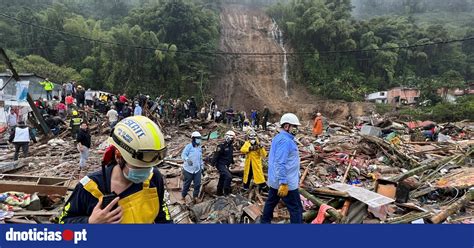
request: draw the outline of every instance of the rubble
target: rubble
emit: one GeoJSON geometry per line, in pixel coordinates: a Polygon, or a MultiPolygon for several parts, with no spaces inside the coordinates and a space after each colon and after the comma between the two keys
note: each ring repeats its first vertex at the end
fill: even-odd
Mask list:
{"type": "MultiPolygon", "coordinates": [[[[474,155],[473,124],[468,122],[440,124],[441,134],[436,141],[421,139],[423,127],[431,122],[406,123],[389,120],[378,121],[369,118],[367,124],[330,123],[322,137],[312,137],[310,127],[302,128],[295,139],[298,144],[301,162],[300,192],[305,208],[304,221],[310,223],[473,223],[472,188],[474,184],[474,155]],[[326,213],[326,218],[317,218],[319,212],[326,213]],[[382,200],[375,204],[369,196],[382,200]]],[[[178,127],[162,125],[168,148],[167,156],[159,169],[164,176],[167,193],[165,197],[174,223],[258,223],[267,196],[258,192],[252,184],[249,191],[242,191],[242,180],[244,156],[238,152],[245,139],[245,133],[234,128],[237,133],[234,156],[235,164],[231,169],[233,176],[231,197],[216,197],[215,192],[219,175],[216,169],[209,164],[209,159],[229,127],[215,122],[188,119],[178,127]],[[182,184],[181,171],[182,162],[180,156],[185,145],[190,142],[189,134],[196,129],[203,134],[203,154],[206,164],[206,170],[202,182],[199,203],[193,204],[188,197],[184,202],[180,201],[182,184]]],[[[79,155],[72,139],[65,134],[42,144],[38,143],[30,147],[30,157],[19,159],[17,168],[2,172],[11,175],[26,175],[40,177],[61,177],[69,180],[68,192],[55,198],[50,192],[44,195],[55,208],[47,210],[29,211],[29,215],[20,215],[24,211],[13,211],[17,222],[39,221],[44,222],[52,219],[59,213],[61,204],[65,201],[79,179],[88,173],[99,169],[102,154],[107,146],[107,132],[111,130],[100,124],[91,125],[93,136],[93,143],[87,169],[80,171],[78,165],[79,155]]],[[[270,124],[267,131],[256,129],[260,142],[268,152],[271,140],[278,132],[277,124],[270,124]]],[[[289,214],[281,202],[274,210],[274,223],[289,223],[289,214]]],[[[3,164],[9,164],[12,158],[12,147],[0,148],[0,158],[3,164]]],[[[0,211],[0,222],[12,218],[7,210],[0,211]]],[[[263,165],[265,172],[268,166],[265,158],[263,165]]]]}

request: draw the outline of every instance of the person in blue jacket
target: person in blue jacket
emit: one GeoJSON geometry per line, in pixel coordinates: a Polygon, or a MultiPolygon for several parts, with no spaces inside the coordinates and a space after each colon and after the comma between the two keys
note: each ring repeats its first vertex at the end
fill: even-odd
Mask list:
{"type": "Polygon", "coordinates": [[[302,214],[303,210],[298,189],[299,183],[300,161],[297,145],[293,138],[297,134],[300,123],[296,115],[290,113],[286,113],[281,117],[280,124],[281,128],[280,133],[273,138],[268,161],[268,184],[270,187],[268,197],[264,207],[261,223],[271,223],[274,209],[282,198],[290,214],[290,223],[302,223],[302,214]]]}
{"type": "Polygon", "coordinates": [[[202,141],[201,134],[196,131],[191,134],[192,142],[186,146],[181,155],[181,157],[184,161],[183,166],[183,171],[184,180],[182,192],[182,201],[184,202],[187,195],[192,181],[194,184],[193,199],[193,203],[196,203],[199,195],[201,183],[201,175],[204,170],[204,166],[202,154],[201,139],[202,141]]]}

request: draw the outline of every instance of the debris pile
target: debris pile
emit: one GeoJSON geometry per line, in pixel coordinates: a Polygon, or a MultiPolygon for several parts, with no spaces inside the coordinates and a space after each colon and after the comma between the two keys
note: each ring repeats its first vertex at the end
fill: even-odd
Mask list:
{"type": "MultiPolygon", "coordinates": [[[[295,138],[299,148],[301,169],[300,173],[300,195],[305,210],[304,221],[310,223],[474,223],[474,208],[472,203],[474,192],[474,147],[474,123],[464,122],[435,125],[436,130],[430,133],[433,129],[433,122],[418,123],[410,122],[405,123],[382,119],[360,118],[354,123],[329,123],[323,135],[318,137],[311,136],[311,127],[302,128],[295,138]]],[[[251,186],[247,192],[242,189],[242,180],[244,157],[239,151],[245,140],[246,133],[234,128],[237,135],[234,152],[235,165],[231,168],[232,176],[232,194],[227,197],[216,197],[216,190],[219,174],[216,169],[207,163],[216,147],[222,140],[223,134],[231,127],[210,121],[188,120],[178,126],[162,126],[168,146],[168,154],[163,164],[159,168],[165,179],[167,192],[165,196],[173,219],[175,223],[258,223],[267,196],[251,186]],[[206,163],[206,170],[202,182],[198,203],[193,204],[190,197],[181,201],[182,177],[182,167],[181,152],[190,141],[190,133],[197,130],[203,134],[203,153],[206,163]]],[[[68,197],[68,193],[86,173],[98,170],[102,154],[105,148],[108,128],[101,128],[92,126],[93,144],[88,170],[80,171],[78,165],[79,155],[72,139],[65,135],[31,147],[29,157],[16,162],[0,162],[0,173],[14,173],[9,175],[27,175],[39,177],[55,177],[66,178],[70,184],[63,185],[68,191],[61,195],[61,204],[68,197]]],[[[278,133],[277,124],[271,124],[267,131],[257,130],[260,141],[268,152],[273,137],[278,133]]],[[[277,223],[289,223],[289,214],[281,202],[275,210],[273,220],[277,223]]],[[[3,148],[0,152],[0,161],[12,160],[12,150],[3,148]]],[[[53,205],[56,212],[48,211],[49,216],[55,216],[61,209],[53,200],[54,204],[42,206],[41,211],[53,205]]],[[[6,221],[12,213],[4,209],[0,216],[0,221],[6,221]]],[[[30,213],[26,221],[40,221],[30,213]]],[[[263,164],[265,173],[268,166],[265,158],[263,164]]],[[[14,211],[14,216],[22,216],[20,211],[14,211]]],[[[0,184],[0,192],[9,192],[14,190],[3,190],[0,184]]],[[[46,193],[49,200],[54,194],[46,193]]],[[[27,191],[19,193],[35,194],[27,191]]]]}

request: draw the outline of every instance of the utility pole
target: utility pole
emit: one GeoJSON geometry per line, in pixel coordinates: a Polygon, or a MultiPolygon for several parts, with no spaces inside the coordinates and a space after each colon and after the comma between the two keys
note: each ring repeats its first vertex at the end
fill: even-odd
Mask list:
{"type": "MultiPolygon", "coordinates": [[[[43,132],[47,137],[50,132],[50,130],[43,118],[41,114],[34,103],[34,102],[30,94],[28,92],[27,96],[27,100],[32,110],[33,114],[40,124],[40,126],[43,132]]],[[[11,76],[18,82],[22,80],[14,68],[11,62],[3,49],[4,48],[0,48],[0,55],[3,59],[4,60],[6,65],[11,71],[13,75],[11,76]]]]}

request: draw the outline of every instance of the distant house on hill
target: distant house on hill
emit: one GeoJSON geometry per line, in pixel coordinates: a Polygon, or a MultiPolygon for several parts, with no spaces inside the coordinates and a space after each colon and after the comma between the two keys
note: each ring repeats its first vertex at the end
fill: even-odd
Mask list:
{"type": "Polygon", "coordinates": [[[388,89],[387,99],[387,103],[392,104],[398,105],[403,104],[416,104],[420,96],[420,90],[416,89],[417,88],[400,87],[396,87],[389,90],[388,89]]]}
{"type": "Polygon", "coordinates": [[[366,101],[378,103],[387,103],[387,91],[381,91],[379,92],[372,93],[368,95],[367,94],[366,101]]]}

